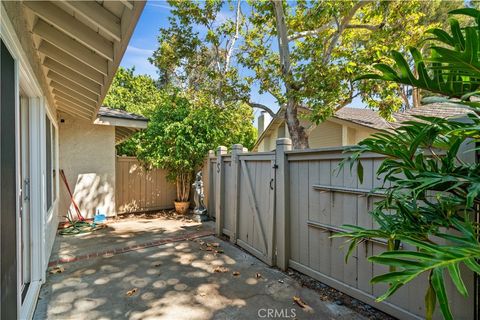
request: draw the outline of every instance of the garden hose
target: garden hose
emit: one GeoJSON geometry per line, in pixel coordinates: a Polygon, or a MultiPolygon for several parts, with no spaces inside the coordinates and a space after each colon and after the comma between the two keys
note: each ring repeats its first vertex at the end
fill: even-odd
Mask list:
{"type": "Polygon", "coordinates": [[[84,221],[76,221],[72,223],[71,224],[71,225],[59,231],[60,236],[61,235],[75,235],[83,233],[87,233],[93,231],[95,227],[94,225],[84,221]]]}

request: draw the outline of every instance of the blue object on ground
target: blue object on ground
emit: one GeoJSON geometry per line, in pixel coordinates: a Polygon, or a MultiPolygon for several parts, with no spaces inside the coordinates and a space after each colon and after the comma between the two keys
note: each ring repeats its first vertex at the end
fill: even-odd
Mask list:
{"type": "Polygon", "coordinates": [[[98,211],[100,210],[97,210],[97,214],[94,217],[94,224],[101,223],[105,223],[107,219],[106,220],[106,215],[104,214],[102,214],[98,211]]]}

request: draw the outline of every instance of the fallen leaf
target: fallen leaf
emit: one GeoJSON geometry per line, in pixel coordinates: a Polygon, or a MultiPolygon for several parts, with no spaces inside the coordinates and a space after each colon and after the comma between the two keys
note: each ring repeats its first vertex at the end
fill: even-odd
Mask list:
{"type": "Polygon", "coordinates": [[[298,296],[295,296],[294,295],[293,300],[296,304],[307,312],[311,312],[314,310],[298,296]]]}
{"type": "Polygon", "coordinates": [[[234,276],[239,276],[240,274],[240,272],[236,271],[235,271],[231,274],[234,276]]]}
{"type": "Polygon", "coordinates": [[[223,253],[225,252],[223,250],[216,250],[213,252],[217,254],[220,253],[220,254],[223,253]]]}
{"type": "Polygon", "coordinates": [[[293,300],[296,304],[302,308],[306,308],[304,307],[308,306],[300,297],[296,296],[295,297],[294,295],[293,300]]]}
{"type": "Polygon", "coordinates": [[[207,243],[206,245],[209,247],[220,247],[220,244],[218,243],[207,243]]]}
{"type": "Polygon", "coordinates": [[[61,266],[57,266],[52,268],[51,268],[49,272],[51,274],[63,273],[65,269],[63,269],[65,268],[61,266]]]}
{"type": "Polygon", "coordinates": [[[256,273],[255,278],[259,279],[260,278],[263,276],[259,273],[256,273]]]}
{"type": "Polygon", "coordinates": [[[154,267],[160,267],[161,265],[161,263],[157,263],[159,264],[155,264],[154,267]]]}
{"type": "Polygon", "coordinates": [[[220,273],[224,273],[229,271],[229,269],[225,267],[220,266],[216,266],[218,267],[214,268],[213,272],[220,273]]]}
{"type": "Polygon", "coordinates": [[[127,291],[126,295],[129,296],[131,296],[135,294],[138,290],[137,288],[133,288],[132,290],[127,291]]]}

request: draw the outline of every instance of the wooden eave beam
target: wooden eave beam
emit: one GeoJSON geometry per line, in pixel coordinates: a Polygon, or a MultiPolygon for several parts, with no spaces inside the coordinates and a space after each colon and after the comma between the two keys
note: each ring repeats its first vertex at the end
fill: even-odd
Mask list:
{"type": "Polygon", "coordinates": [[[78,112],[90,117],[94,111],[95,110],[88,109],[90,110],[82,109],[81,109],[68,103],[65,103],[59,100],[55,100],[57,101],[55,102],[57,106],[62,106],[69,109],[74,112],[78,112]]]}
{"type": "Polygon", "coordinates": [[[54,95],[56,100],[60,101],[67,105],[73,105],[79,108],[81,108],[90,111],[96,111],[96,106],[88,105],[81,102],[58,91],[59,90],[54,89],[53,92],[54,95]]]}
{"type": "Polygon", "coordinates": [[[33,29],[33,33],[65,52],[73,56],[79,60],[105,75],[108,75],[108,61],[80,43],[76,41],[57,29],[51,26],[43,20],[39,19],[33,29]]]}
{"type": "Polygon", "coordinates": [[[74,11],[76,15],[80,15],[117,41],[121,41],[121,30],[120,19],[114,15],[106,9],[101,5],[94,1],[66,1],[62,3],[64,4],[74,11]]]}
{"type": "Polygon", "coordinates": [[[98,102],[98,96],[83,88],[79,86],[73,88],[69,86],[65,83],[61,83],[57,81],[53,80],[50,82],[50,86],[72,96],[78,96],[79,100],[86,99],[88,99],[96,103],[98,102]],[[80,92],[75,89],[81,88],[84,92],[80,92]]]}
{"type": "Polygon", "coordinates": [[[91,100],[85,99],[82,101],[83,100],[78,100],[78,98],[73,97],[67,94],[62,92],[55,88],[53,88],[52,93],[58,97],[60,97],[68,101],[73,104],[77,105],[80,107],[88,108],[89,109],[91,108],[96,110],[96,105],[94,104],[89,104],[91,100]],[[84,101],[88,101],[88,103],[86,102],[84,101]]]}
{"type": "Polygon", "coordinates": [[[47,1],[26,1],[23,3],[37,15],[60,30],[105,58],[111,61],[113,60],[113,43],[109,41],[93,30],[51,2],[47,1]]]}
{"type": "Polygon", "coordinates": [[[68,88],[69,88],[78,93],[88,98],[89,97],[94,97],[98,102],[98,96],[99,92],[93,92],[79,85],[65,77],[51,70],[50,69],[47,73],[47,77],[56,82],[63,85],[68,88]]]}
{"type": "Polygon", "coordinates": [[[80,61],[73,56],[65,53],[61,50],[46,41],[42,41],[38,49],[38,51],[42,53],[53,60],[90,79],[103,86],[105,80],[104,75],[88,65],[80,61]]]}
{"type": "Polygon", "coordinates": [[[130,10],[134,9],[133,8],[133,4],[130,1],[126,0],[120,0],[120,3],[121,1],[124,5],[125,6],[130,10]]]}
{"type": "Polygon", "coordinates": [[[62,93],[64,97],[65,95],[70,98],[73,99],[86,106],[96,107],[96,103],[89,99],[87,99],[75,92],[58,84],[56,85],[58,86],[52,86],[53,90],[51,91],[55,94],[58,92],[62,93]]]}
{"type": "Polygon", "coordinates": [[[43,65],[56,73],[65,77],[79,85],[93,92],[98,94],[101,90],[101,86],[90,79],[75,71],[63,65],[48,57],[46,57],[43,62],[43,65]]]}
{"type": "Polygon", "coordinates": [[[62,111],[75,117],[79,117],[88,121],[90,120],[89,116],[86,114],[82,112],[78,112],[77,110],[73,110],[61,104],[57,104],[58,110],[62,111]]]}

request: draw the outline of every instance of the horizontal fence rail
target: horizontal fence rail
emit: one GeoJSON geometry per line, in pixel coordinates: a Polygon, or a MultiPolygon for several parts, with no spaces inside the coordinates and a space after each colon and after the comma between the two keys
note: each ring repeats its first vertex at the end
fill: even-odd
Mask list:
{"type": "MultiPolygon", "coordinates": [[[[346,264],[345,256],[348,246],[343,238],[331,238],[333,234],[344,232],[346,224],[369,228],[378,227],[369,212],[373,209],[376,203],[386,197],[381,187],[389,188],[382,176],[375,174],[385,157],[374,153],[365,153],[360,157],[363,167],[363,181],[359,182],[355,164],[351,171],[349,166],[340,166],[341,161],[349,154],[344,154],[344,148],[325,148],[313,150],[293,150],[290,139],[283,138],[277,140],[275,152],[257,153],[248,152],[240,145],[234,145],[230,154],[225,147],[219,147],[215,155],[211,153],[208,160],[208,209],[214,211],[218,235],[228,235],[232,242],[239,245],[268,264],[285,270],[289,268],[295,269],[400,319],[422,319],[424,315],[424,296],[428,281],[426,276],[420,277],[400,289],[386,301],[378,303],[374,300],[389,288],[386,284],[370,284],[370,278],[388,272],[387,267],[369,262],[368,257],[386,251],[386,242],[380,238],[361,242],[346,264]]],[[[473,273],[465,272],[465,283],[470,294],[469,298],[462,298],[451,283],[447,283],[447,293],[450,298],[452,311],[456,319],[474,319],[473,302],[473,273]]],[[[434,319],[442,319],[438,309],[434,319]]],[[[401,249],[414,249],[404,244],[401,249]]]]}

